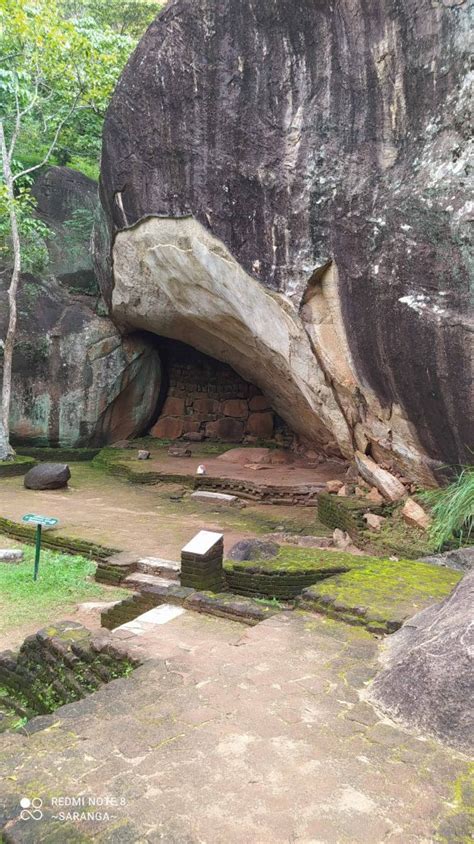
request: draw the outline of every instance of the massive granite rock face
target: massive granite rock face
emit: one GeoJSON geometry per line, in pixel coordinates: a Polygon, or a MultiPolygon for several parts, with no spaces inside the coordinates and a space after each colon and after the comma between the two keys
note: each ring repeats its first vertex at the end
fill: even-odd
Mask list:
{"type": "Polygon", "coordinates": [[[474,642],[474,627],[472,613],[474,602],[474,571],[463,578],[448,598],[413,617],[399,631],[389,638],[386,646],[385,667],[376,678],[370,690],[370,698],[389,714],[409,725],[438,736],[461,750],[470,751],[474,750],[474,674],[473,670],[474,642]]]}
{"type": "MultiPolygon", "coordinates": [[[[18,329],[13,363],[11,433],[16,444],[73,447],[101,445],[146,432],[156,409],[161,383],[160,358],[153,342],[137,333],[124,338],[106,314],[93,269],[88,243],[86,214],[79,215],[79,226],[68,227],[67,221],[74,217],[74,210],[93,212],[97,205],[96,185],[81,174],[69,169],[55,167],[41,176],[34,188],[41,217],[50,225],[55,235],[50,244],[51,260],[47,273],[40,278],[25,273],[21,281],[18,299],[18,329]]],[[[8,316],[7,309],[0,309],[0,337],[4,337],[8,316]]],[[[0,294],[4,295],[8,277],[8,272],[0,274],[0,294]]]]}
{"type": "Polygon", "coordinates": [[[472,326],[467,317],[466,223],[470,207],[467,201],[468,3],[461,0],[383,0],[374,7],[358,0],[330,3],[319,0],[201,0],[172,0],[141,40],[118,86],[105,123],[101,188],[112,251],[102,256],[102,289],[115,317],[126,327],[140,327],[187,342],[231,365],[264,390],[278,411],[300,434],[328,449],[338,448],[347,455],[356,447],[380,460],[393,459],[410,474],[428,480],[438,461],[453,463],[469,459],[472,384],[469,354],[472,326]]]}

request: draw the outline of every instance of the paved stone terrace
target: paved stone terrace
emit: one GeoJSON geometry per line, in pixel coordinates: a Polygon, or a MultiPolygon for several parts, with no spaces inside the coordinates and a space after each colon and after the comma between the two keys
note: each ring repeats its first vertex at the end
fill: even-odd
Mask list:
{"type": "MultiPolygon", "coordinates": [[[[365,631],[303,613],[281,614],[249,630],[235,623],[187,612],[138,636],[130,630],[117,630],[113,635],[141,653],[146,662],[127,679],[114,681],[92,696],[29,724],[30,735],[5,735],[0,742],[0,759],[6,818],[5,842],[143,842],[235,844],[282,842],[397,844],[468,841],[465,816],[457,813],[453,798],[455,780],[465,775],[468,762],[433,741],[414,737],[378,716],[359,694],[375,671],[380,642],[365,631]],[[115,817],[107,821],[80,821],[71,824],[53,820],[52,797],[111,797],[125,804],[108,810],[115,817]],[[19,820],[19,799],[25,796],[43,799],[43,820],[19,820]]],[[[89,807],[62,811],[92,811],[89,807]]]]}

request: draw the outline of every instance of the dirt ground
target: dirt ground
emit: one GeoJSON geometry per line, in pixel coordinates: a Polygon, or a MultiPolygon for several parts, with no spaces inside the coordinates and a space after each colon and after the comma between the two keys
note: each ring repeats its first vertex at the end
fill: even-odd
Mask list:
{"type": "Polygon", "coordinates": [[[321,483],[334,479],[342,479],[348,465],[339,460],[330,460],[314,466],[308,466],[308,460],[283,450],[270,450],[269,459],[276,462],[271,464],[254,463],[252,455],[253,449],[234,449],[219,456],[202,452],[198,446],[188,445],[193,456],[186,458],[176,458],[169,455],[167,448],[149,446],[152,456],[145,462],[135,460],[135,449],[129,449],[120,452],[122,459],[131,460],[135,465],[135,469],[184,474],[194,477],[198,466],[204,463],[208,476],[250,481],[263,486],[268,485],[288,486],[321,483]],[[236,451],[244,453],[238,463],[232,460],[236,451]],[[246,450],[250,455],[245,458],[246,450]]]}
{"type": "MultiPolygon", "coordinates": [[[[181,548],[201,529],[224,532],[226,550],[241,538],[279,530],[296,533],[324,535],[328,532],[317,520],[317,513],[315,507],[258,505],[241,507],[211,504],[190,499],[188,491],[178,485],[162,484],[151,486],[132,485],[86,463],[71,464],[72,477],[67,490],[37,491],[25,490],[21,476],[0,480],[0,515],[19,522],[25,513],[36,513],[59,518],[58,534],[96,542],[108,547],[159,557],[178,560],[181,548]],[[182,492],[187,494],[180,500],[171,499],[182,492]]],[[[261,476],[266,472],[253,473],[261,476]]]]}

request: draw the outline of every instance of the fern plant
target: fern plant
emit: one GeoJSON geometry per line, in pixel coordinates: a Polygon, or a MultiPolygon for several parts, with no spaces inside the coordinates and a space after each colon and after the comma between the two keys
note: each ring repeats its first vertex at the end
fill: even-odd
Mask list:
{"type": "Polygon", "coordinates": [[[474,467],[464,467],[456,480],[443,489],[423,493],[423,500],[430,506],[432,514],[432,524],[430,530],[430,537],[438,549],[454,542],[459,545],[468,544],[472,536],[474,540],[474,467]]]}

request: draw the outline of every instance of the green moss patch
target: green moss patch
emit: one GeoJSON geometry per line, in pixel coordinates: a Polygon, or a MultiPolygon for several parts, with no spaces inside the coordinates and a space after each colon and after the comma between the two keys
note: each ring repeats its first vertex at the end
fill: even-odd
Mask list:
{"type": "Polygon", "coordinates": [[[416,560],[433,553],[436,545],[430,539],[426,532],[406,524],[401,517],[399,512],[395,512],[392,517],[383,523],[379,531],[370,531],[366,530],[361,534],[362,540],[370,549],[383,554],[395,555],[416,560]]]}
{"type": "Polygon", "coordinates": [[[14,460],[0,462],[0,479],[3,478],[23,475],[36,465],[36,460],[32,457],[19,455],[17,454],[14,460]]]}
{"type": "Polygon", "coordinates": [[[66,621],[39,631],[25,640],[17,654],[10,651],[0,653],[0,731],[17,728],[36,715],[43,715],[53,712],[62,705],[76,701],[95,691],[112,680],[128,676],[139,663],[115,648],[98,649],[89,630],[73,622],[66,621]]]}
{"type": "Polygon", "coordinates": [[[90,461],[99,453],[100,449],[82,448],[59,448],[37,447],[27,447],[19,446],[17,449],[18,454],[35,460],[47,462],[81,462],[90,461]]]}
{"type": "MultiPolygon", "coordinates": [[[[59,535],[56,531],[49,531],[43,531],[42,540],[43,547],[62,551],[69,554],[80,554],[95,560],[104,559],[118,552],[118,549],[107,547],[78,538],[59,535]]],[[[13,538],[21,540],[30,544],[34,544],[36,536],[36,529],[25,524],[16,522],[0,517],[0,533],[13,538]]]]}
{"type": "Polygon", "coordinates": [[[439,567],[407,560],[395,562],[376,559],[306,588],[299,602],[301,607],[322,612],[350,623],[365,625],[371,632],[390,633],[400,628],[404,621],[426,607],[444,598],[450,593],[461,577],[460,573],[439,567]]]}
{"type": "Polygon", "coordinates": [[[282,547],[277,557],[269,560],[235,562],[228,559],[224,564],[227,586],[233,592],[244,595],[281,600],[291,600],[301,593],[303,589],[322,579],[330,577],[354,568],[378,562],[376,558],[351,555],[343,552],[289,547],[282,547]]]}

